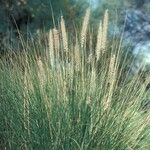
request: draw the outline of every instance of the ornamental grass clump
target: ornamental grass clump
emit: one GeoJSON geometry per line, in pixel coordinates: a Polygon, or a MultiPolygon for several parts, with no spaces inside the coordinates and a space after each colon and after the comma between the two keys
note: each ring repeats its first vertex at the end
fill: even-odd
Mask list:
{"type": "Polygon", "coordinates": [[[148,150],[150,146],[150,117],[149,110],[144,111],[142,104],[146,99],[150,92],[145,89],[150,81],[148,77],[143,84],[140,81],[140,75],[129,77],[129,71],[126,72],[127,67],[126,63],[128,59],[124,55],[120,42],[116,42],[115,38],[111,41],[107,41],[108,15],[108,11],[105,12],[104,20],[100,24],[96,42],[92,40],[89,42],[91,36],[89,24],[90,9],[86,13],[81,31],[77,31],[73,40],[67,31],[63,17],[61,17],[60,26],[50,29],[46,44],[41,45],[37,42],[31,44],[31,52],[24,49],[21,53],[15,54],[11,52],[5,57],[0,59],[0,113],[0,149],[12,149],[61,150],[61,149],[68,150],[100,150],[148,150]],[[92,47],[88,45],[92,42],[92,47]],[[44,47],[43,45],[49,45],[44,47]]]}

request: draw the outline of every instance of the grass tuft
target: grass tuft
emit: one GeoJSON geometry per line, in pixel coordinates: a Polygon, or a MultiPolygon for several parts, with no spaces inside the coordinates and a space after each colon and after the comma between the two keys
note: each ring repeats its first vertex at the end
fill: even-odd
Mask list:
{"type": "Polygon", "coordinates": [[[24,50],[22,53],[16,54],[10,52],[5,58],[0,58],[0,92],[0,149],[10,149],[53,150],[100,150],[148,150],[150,146],[150,115],[149,110],[144,111],[142,104],[150,93],[145,89],[149,83],[149,78],[146,79],[144,83],[140,83],[140,75],[131,76],[133,77],[128,76],[129,70],[126,71],[127,66],[126,64],[127,58],[120,46],[120,42],[116,42],[115,38],[109,43],[107,39],[108,19],[108,11],[105,12],[104,19],[100,24],[96,41],[97,43],[92,40],[88,41],[92,35],[88,28],[90,13],[88,8],[83,23],[81,33],[77,32],[74,39],[67,32],[64,19],[61,16],[60,26],[49,31],[47,43],[45,47],[38,42],[33,44],[28,52],[24,50]]]}

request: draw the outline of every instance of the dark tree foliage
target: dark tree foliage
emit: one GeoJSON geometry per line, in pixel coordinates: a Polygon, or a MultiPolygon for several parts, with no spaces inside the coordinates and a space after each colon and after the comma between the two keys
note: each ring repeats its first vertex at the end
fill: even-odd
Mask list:
{"type": "MultiPolygon", "coordinates": [[[[8,45],[7,43],[9,43],[18,36],[18,29],[22,34],[26,34],[27,32],[32,33],[34,33],[39,29],[49,30],[49,28],[53,28],[54,24],[53,17],[57,25],[61,15],[63,15],[66,21],[67,28],[68,27],[70,27],[70,31],[72,29],[75,19],[77,22],[80,20],[81,16],[84,11],[83,7],[86,8],[87,4],[85,0],[33,0],[0,0],[0,51],[5,50],[5,45],[9,46],[8,45]]],[[[10,44],[13,45],[15,44],[10,44]]]]}
{"type": "Polygon", "coordinates": [[[53,25],[52,16],[53,14],[56,22],[59,20],[57,20],[62,14],[68,21],[68,23],[71,23],[73,19],[80,16],[82,14],[83,8],[82,10],[83,6],[87,3],[83,3],[83,0],[79,1],[75,0],[27,0],[0,0],[0,32],[5,31],[11,28],[13,28],[13,29],[17,27],[19,30],[23,28],[27,25],[32,29],[44,28],[48,28],[53,25]],[[53,9],[53,13],[52,15],[52,11],[53,9]]]}

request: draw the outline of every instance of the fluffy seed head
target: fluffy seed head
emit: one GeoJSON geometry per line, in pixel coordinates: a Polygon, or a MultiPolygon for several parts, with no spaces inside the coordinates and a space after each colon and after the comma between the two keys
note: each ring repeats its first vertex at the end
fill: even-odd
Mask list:
{"type": "Polygon", "coordinates": [[[98,32],[97,38],[96,49],[96,56],[98,62],[100,56],[102,45],[102,38],[103,34],[102,27],[102,22],[100,21],[98,32]]]}
{"type": "Polygon", "coordinates": [[[108,81],[109,85],[108,89],[108,93],[105,98],[104,101],[105,99],[104,104],[104,110],[106,110],[110,108],[112,96],[115,83],[116,73],[116,69],[115,65],[116,57],[114,53],[110,59],[109,69],[108,76],[108,81]]]}
{"type": "Polygon", "coordinates": [[[74,53],[74,57],[75,69],[79,71],[81,64],[81,58],[80,54],[79,45],[77,38],[76,37],[76,41],[74,53]]]}
{"type": "Polygon", "coordinates": [[[102,42],[102,48],[105,53],[105,51],[107,43],[107,37],[108,23],[109,18],[108,11],[109,10],[106,10],[104,15],[103,24],[103,29],[102,42]]]}
{"type": "Polygon", "coordinates": [[[109,70],[108,74],[109,72],[109,79],[108,79],[111,84],[111,80],[112,81],[116,71],[115,66],[115,62],[116,58],[115,54],[113,54],[110,59],[109,70]]]}
{"type": "Polygon", "coordinates": [[[48,42],[49,50],[49,54],[51,62],[51,65],[54,61],[54,47],[53,34],[52,30],[50,30],[49,33],[48,42]]]}
{"type": "Polygon", "coordinates": [[[86,11],[86,13],[83,21],[81,33],[81,48],[83,48],[85,43],[87,32],[89,22],[90,16],[90,11],[89,7],[86,11]]]}
{"type": "Polygon", "coordinates": [[[40,86],[43,87],[45,83],[46,79],[45,72],[42,60],[40,59],[37,60],[38,70],[38,77],[40,82],[40,86]]]}
{"type": "Polygon", "coordinates": [[[61,23],[60,21],[61,25],[62,39],[65,53],[66,52],[68,52],[68,41],[67,34],[66,30],[65,23],[63,16],[61,16],[61,23]]]}
{"type": "Polygon", "coordinates": [[[60,47],[59,34],[58,30],[54,28],[53,30],[53,34],[54,46],[55,51],[57,54],[58,55],[59,55],[59,51],[58,53],[60,47]]]}

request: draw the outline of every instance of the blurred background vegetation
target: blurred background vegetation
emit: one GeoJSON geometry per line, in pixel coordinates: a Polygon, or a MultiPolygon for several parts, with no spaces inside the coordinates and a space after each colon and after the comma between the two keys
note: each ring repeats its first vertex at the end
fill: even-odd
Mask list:
{"type": "Polygon", "coordinates": [[[146,1],[150,1],[148,0],[56,0],[58,1],[52,0],[4,0],[0,0],[0,18],[1,16],[0,25],[0,32],[3,32],[15,26],[14,24],[14,20],[15,20],[19,28],[19,29],[24,27],[27,23],[29,27],[30,26],[32,30],[34,30],[38,28],[46,27],[46,28],[52,25],[52,14],[51,5],[54,13],[54,17],[57,18],[62,14],[66,19],[68,23],[70,23],[75,19],[80,19],[81,16],[87,7],[91,7],[94,8],[94,15],[96,18],[103,14],[103,11],[108,8],[109,9],[111,13],[111,18],[116,17],[116,14],[119,15],[121,11],[126,9],[130,7],[135,8],[139,8],[144,9],[150,12],[149,6],[146,1]]]}
{"type": "Polygon", "coordinates": [[[121,24],[124,20],[124,11],[128,8],[136,8],[141,9],[148,13],[150,12],[150,5],[149,0],[0,0],[0,52],[2,52],[9,48],[13,45],[13,46],[17,45],[18,41],[17,42],[18,36],[18,31],[24,35],[33,34],[42,29],[46,31],[54,25],[53,18],[53,14],[57,24],[61,14],[62,16],[62,13],[66,21],[67,29],[71,31],[74,26],[74,23],[80,25],[82,17],[84,14],[86,8],[91,7],[93,11],[93,15],[91,21],[91,22],[95,27],[99,21],[105,9],[109,9],[110,13],[110,22],[115,23],[121,24]]]}
{"type": "Polygon", "coordinates": [[[0,8],[1,6],[0,13],[0,18],[1,16],[0,25],[0,32],[5,32],[11,29],[15,29],[17,25],[20,31],[21,30],[28,28],[27,27],[33,31],[34,31],[40,28],[46,28],[46,29],[53,25],[52,15],[53,15],[57,22],[58,17],[63,14],[63,16],[68,19],[66,19],[67,23],[71,23],[76,17],[78,19],[82,13],[83,12],[85,12],[85,10],[88,6],[88,3],[84,0],[76,1],[78,0],[56,0],[58,1],[50,0],[23,0],[0,0],[0,8]]]}
{"type": "Polygon", "coordinates": [[[81,14],[86,11],[84,10],[88,7],[88,3],[84,0],[76,1],[78,0],[35,0],[0,0],[0,51],[1,53],[5,51],[13,45],[14,48],[17,43],[18,43],[17,38],[18,40],[18,31],[23,35],[33,34],[42,29],[47,30],[54,25],[53,19],[53,15],[54,17],[56,22],[58,21],[60,16],[63,14],[64,17],[66,21],[67,26],[70,27],[72,26],[74,21],[79,21],[81,14]]]}

